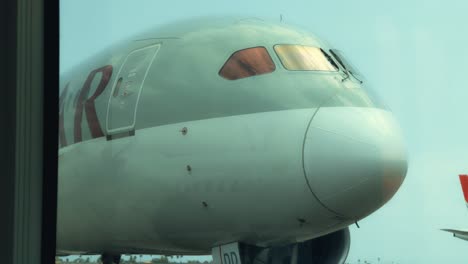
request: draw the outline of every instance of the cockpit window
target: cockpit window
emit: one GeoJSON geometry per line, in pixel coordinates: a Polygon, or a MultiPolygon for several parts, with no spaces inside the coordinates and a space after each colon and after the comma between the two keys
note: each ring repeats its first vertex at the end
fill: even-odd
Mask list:
{"type": "Polygon", "coordinates": [[[275,45],[274,49],[284,67],[288,70],[295,71],[295,70],[306,71],[337,71],[338,69],[337,65],[333,61],[328,54],[327,54],[321,49],[317,47],[310,46],[294,45],[275,45]]]}
{"type": "Polygon", "coordinates": [[[264,74],[273,72],[276,68],[274,63],[265,47],[254,47],[241,50],[234,52],[219,71],[219,75],[229,80],[233,80],[264,74]]]}

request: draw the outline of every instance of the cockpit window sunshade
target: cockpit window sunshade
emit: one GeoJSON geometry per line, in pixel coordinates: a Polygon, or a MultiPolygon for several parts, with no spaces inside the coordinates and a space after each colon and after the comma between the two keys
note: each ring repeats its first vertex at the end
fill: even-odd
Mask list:
{"type": "Polygon", "coordinates": [[[317,47],[310,46],[296,45],[275,45],[274,49],[278,56],[285,69],[293,71],[337,71],[338,67],[323,50],[317,47]]]}
{"type": "Polygon", "coordinates": [[[273,72],[276,68],[274,63],[265,47],[255,47],[241,50],[234,52],[219,71],[219,75],[226,79],[230,80],[234,80],[273,72]]]}

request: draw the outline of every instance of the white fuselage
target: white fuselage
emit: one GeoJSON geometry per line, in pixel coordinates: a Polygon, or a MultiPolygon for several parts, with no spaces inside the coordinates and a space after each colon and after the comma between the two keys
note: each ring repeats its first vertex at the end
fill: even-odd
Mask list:
{"type": "Polygon", "coordinates": [[[109,251],[133,248],[137,251],[163,251],[193,253],[205,253],[212,245],[240,240],[266,246],[272,243],[285,243],[309,239],[322,233],[343,228],[351,223],[352,219],[341,219],[320,205],[308,188],[303,172],[302,159],[302,147],[307,126],[316,109],[303,109],[245,115],[189,122],[139,130],[136,135],[111,142],[102,137],[62,149],[60,157],[60,174],[68,173],[66,183],[61,179],[59,209],[66,225],[60,226],[59,233],[71,233],[75,241],[63,246],[85,251],[80,245],[104,248],[109,251]],[[185,136],[181,131],[185,126],[188,130],[185,136]],[[89,236],[94,230],[99,230],[99,234],[89,236]]]}

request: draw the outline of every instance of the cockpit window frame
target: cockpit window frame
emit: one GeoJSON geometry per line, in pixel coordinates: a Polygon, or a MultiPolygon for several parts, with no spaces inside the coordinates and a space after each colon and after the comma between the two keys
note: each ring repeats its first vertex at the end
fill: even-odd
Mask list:
{"type": "Polygon", "coordinates": [[[286,44],[280,43],[281,44],[277,44],[273,45],[273,49],[275,53],[283,68],[288,71],[293,72],[304,72],[325,73],[334,73],[339,72],[340,68],[332,58],[332,56],[319,46],[310,45],[296,44],[289,44],[291,43],[286,44]],[[285,64],[281,56],[276,48],[279,46],[295,46],[308,47],[315,48],[321,51],[321,52],[323,56],[326,60],[334,69],[335,70],[325,70],[303,69],[289,69],[285,64]]]}

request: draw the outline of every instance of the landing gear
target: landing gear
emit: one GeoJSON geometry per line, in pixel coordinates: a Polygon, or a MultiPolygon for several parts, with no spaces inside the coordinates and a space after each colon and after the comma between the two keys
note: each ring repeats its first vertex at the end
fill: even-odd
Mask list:
{"type": "Polygon", "coordinates": [[[121,255],[119,254],[115,254],[103,253],[101,256],[101,260],[102,264],[119,264],[121,259],[121,255]]]}

